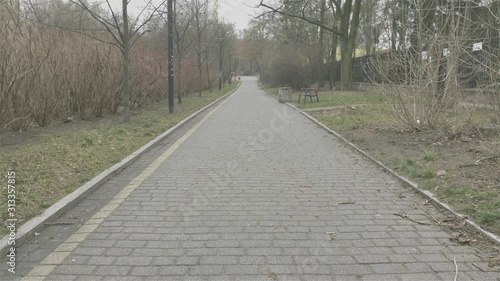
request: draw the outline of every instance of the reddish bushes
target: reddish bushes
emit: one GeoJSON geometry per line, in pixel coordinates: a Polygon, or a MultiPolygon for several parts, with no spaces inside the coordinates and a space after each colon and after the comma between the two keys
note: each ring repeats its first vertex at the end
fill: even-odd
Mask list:
{"type": "MultiPolygon", "coordinates": [[[[120,51],[114,47],[81,35],[57,29],[17,25],[11,22],[0,28],[0,65],[0,126],[12,128],[14,130],[26,130],[32,123],[43,127],[55,120],[62,120],[72,117],[87,119],[93,116],[100,117],[106,112],[115,113],[119,108],[121,101],[121,77],[122,59],[120,51]]],[[[132,73],[131,78],[131,104],[140,105],[147,100],[159,100],[165,96],[166,82],[166,59],[147,50],[136,49],[131,60],[132,73]]]]}

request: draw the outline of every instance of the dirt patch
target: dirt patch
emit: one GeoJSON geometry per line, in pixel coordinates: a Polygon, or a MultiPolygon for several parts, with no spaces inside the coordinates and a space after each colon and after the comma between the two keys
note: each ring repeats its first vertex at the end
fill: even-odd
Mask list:
{"type": "Polygon", "coordinates": [[[342,129],[337,131],[357,146],[399,173],[418,183],[420,188],[432,191],[444,202],[453,206],[455,210],[469,216],[487,230],[500,235],[500,156],[496,150],[500,146],[500,142],[495,138],[485,138],[475,133],[451,135],[445,132],[403,132],[388,128],[360,126],[354,129],[342,129]]]}

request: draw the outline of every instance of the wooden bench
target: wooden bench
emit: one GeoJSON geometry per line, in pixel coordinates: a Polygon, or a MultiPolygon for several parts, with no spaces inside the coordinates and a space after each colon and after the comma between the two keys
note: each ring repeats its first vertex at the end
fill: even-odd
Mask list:
{"type": "Polygon", "coordinates": [[[302,88],[299,93],[299,96],[298,103],[300,103],[301,96],[304,96],[304,104],[305,102],[307,97],[310,97],[311,103],[312,101],[312,97],[316,96],[317,102],[319,102],[318,92],[319,90],[320,84],[316,82],[313,84],[308,88],[302,88]]]}

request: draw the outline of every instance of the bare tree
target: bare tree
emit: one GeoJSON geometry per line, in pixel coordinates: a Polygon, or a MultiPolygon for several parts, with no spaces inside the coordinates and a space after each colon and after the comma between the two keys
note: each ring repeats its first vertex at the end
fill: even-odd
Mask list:
{"type": "MultiPolygon", "coordinates": [[[[194,18],[194,25],[196,42],[195,46],[196,54],[196,58],[198,73],[198,93],[201,98],[203,87],[203,66],[205,62],[209,59],[209,54],[212,48],[213,48],[213,44],[208,44],[207,38],[209,38],[208,33],[214,25],[214,20],[211,16],[208,0],[191,0],[191,12],[194,18]]],[[[216,35],[212,33],[212,42],[216,35]]],[[[207,69],[207,74],[209,77],[209,73],[207,69]]]]}
{"type": "Polygon", "coordinates": [[[378,8],[379,4],[379,0],[365,0],[365,1],[361,8],[361,14],[359,38],[359,43],[363,48],[367,57],[376,52],[376,48],[378,43],[381,32],[381,25],[380,21],[378,21],[380,13],[378,8]]]}
{"type": "Polygon", "coordinates": [[[183,60],[192,50],[192,46],[195,42],[195,38],[189,33],[192,33],[192,25],[195,14],[190,12],[189,3],[185,1],[175,1],[174,4],[174,38],[176,55],[177,67],[177,93],[178,103],[181,104],[184,91],[181,79],[182,79],[182,66],[183,60]]]}
{"type": "Polygon", "coordinates": [[[322,28],[337,35],[340,39],[341,59],[341,89],[348,90],[352,88],[352,59],[354,54],[357,35],[360,18],[361,0],[329,0],[328,5],[332,11],[332,16],[337,18],[339,22],[339,26],[335,25],[335,19],[331,25],[316,19],[305,12],[308,7],[315,4],[316,0],[301,0],[297,1],[281,0],[279,5],[265,4],[265,0],[261,0],[258,6],[268,9],[270,13],[277,13],[287,17],[296,18],[311,24],[322,28]],[[290,6],[294,7],[293,10],[290,6]]]}
{"type": "Polygon", "coordinates": [[[104,1],[110,13],[110,18],[98,12],[84,0],[71,0],[71,2],[88,12],[92,18],[96,20],[112,39],[110,41],[105,37],[98,37],[94,35],[86,30],[72,30],[79,32],[97,40],[117,47],[121,52],[123,57],[122,84],[122,101],[124,110],[123,117],[124,122],[130,122],[130,91],[129,84],[130,76],[129,72],[130,58],[130,51],[135,42],[145,33],[149,31],[144,29],[148,22],[158,15],[158,11],[163,5],[154,6],[151,0],[149,0],[134,20],[130,21],[128,10],[129,1],[122,0],[122,8],[121,15],[117,14],[113,9],[109,0],[104,1]],[[149,10],[149,15],[144,17],[142,16],[149,10]]]}

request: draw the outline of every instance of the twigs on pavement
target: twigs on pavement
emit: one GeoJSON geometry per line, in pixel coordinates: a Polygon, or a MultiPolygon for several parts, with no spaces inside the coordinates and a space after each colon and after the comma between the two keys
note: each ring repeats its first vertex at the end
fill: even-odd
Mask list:
{"type": "Polygon", "coordinates": [[[442,222],[437,220],[430,212],[422,208],[418,208],[421,210],[427,213],[432,219],[436,224],[441,225],[442,223],[442,222]]]}
{"type": "Polygon", "coordinates": [[[404,212],[400,212],[398,213],[394,213],[394,215],[399,216],[405,219],[407,219],[418,224],[423,225],[430,225],[430,223],[419,221],[414,219],[410,217],[406,214],[404,212]]]}

